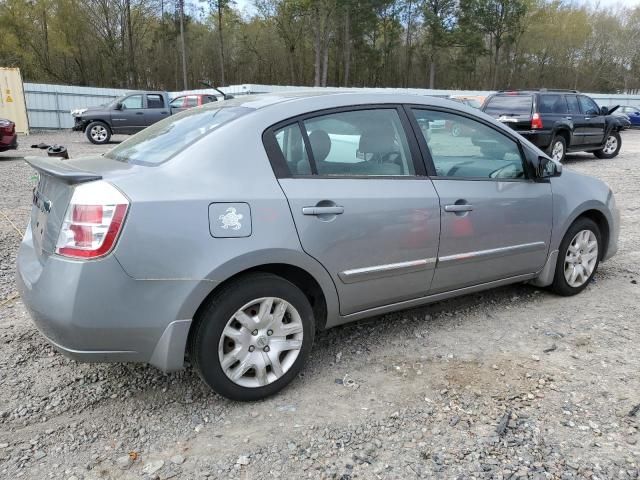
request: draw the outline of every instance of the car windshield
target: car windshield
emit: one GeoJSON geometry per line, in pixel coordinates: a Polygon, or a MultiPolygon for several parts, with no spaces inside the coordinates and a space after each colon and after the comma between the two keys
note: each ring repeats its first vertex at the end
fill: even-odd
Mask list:
{"type": "Polygon", "coordinates": [[[189,110],[163,120],[149,127],[120,144],[105,154],[107,158],[128,163],[151,166],[160,164],[168,160],[188,146],[194,143],[218,127],[253,110],[245,107],[229,107],[219,108],[201,108],[189,110]]]}
{"type": "Polygon", "coordinates": [[[532,106],[532,95],[499,95],[489,99],[484,109],[485,113],[492,115],[527,115],[531,114],[532,106]]]}

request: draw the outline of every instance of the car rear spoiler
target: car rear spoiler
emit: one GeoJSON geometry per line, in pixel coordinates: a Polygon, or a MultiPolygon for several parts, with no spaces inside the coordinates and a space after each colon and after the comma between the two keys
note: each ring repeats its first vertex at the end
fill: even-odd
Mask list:
{"type": "Polygon", "coordinates": [[[40,173],[58,178],[64,182],[70,184],[82,183],[102,179],[101,175],[81,170],[73,167],[60,158],[54,157],[31,156],[23,158],[26,162],[40,173]]]}

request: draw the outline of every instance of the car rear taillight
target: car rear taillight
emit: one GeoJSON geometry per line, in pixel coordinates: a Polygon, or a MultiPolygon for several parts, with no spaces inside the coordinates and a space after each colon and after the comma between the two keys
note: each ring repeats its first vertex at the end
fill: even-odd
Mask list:
{"type": "Polygon", "coordinates": [[[75,188],[63,222],[56,246],[56,254],[68,257],[90,259],[106,255],[113,249],[120,233],[129,207],[129,201],[120,191],[110,184],[103,181],[97,181],[79,185],[75,188]]]}
{"type": "Polygon", "coordinates": [[[542,119],[538,113],[534,113],[532,117],[531,124],[531,129],[541,129],[543,128],[543,124],[542,119]]]}

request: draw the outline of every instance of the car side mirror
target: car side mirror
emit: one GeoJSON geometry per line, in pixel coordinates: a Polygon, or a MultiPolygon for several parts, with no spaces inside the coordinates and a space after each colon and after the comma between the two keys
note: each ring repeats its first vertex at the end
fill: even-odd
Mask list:
{"type": "Polygon", "coordinates": [[[562,165],[559,163],[557,163],[545,156],[540,156],[538,159],[538,165],[536,174],[537,178],[543,179],[546,178],[557,177],[561,175],[562,171],[562,165]]]}
{"type": "Polygon", "coordinates": [[[600,114],[603,115],[608,115],[609,111],[608,107],[604,106],[603,105],[600,109],[600,114]]]}
{"type": "Polygon", "coordinates": [[[124,106],[122,102],[118,102],[115,106],[115,109],[117,110],[121,110],[125,107],[124,106]]]}

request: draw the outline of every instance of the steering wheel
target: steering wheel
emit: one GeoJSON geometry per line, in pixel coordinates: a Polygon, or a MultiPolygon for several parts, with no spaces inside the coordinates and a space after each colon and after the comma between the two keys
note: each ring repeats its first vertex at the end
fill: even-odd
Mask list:
{"type": "Polygon", "coordinates": [[[518,169],[521,163],[513,161],[491,172],[489,175],[490,178],[508,178],[512,179],[517,178],[524,178],[524,171],[518,169]],[[512,174],[504,175],[503,174],[508,168],[513,168],[512,174]]]}

